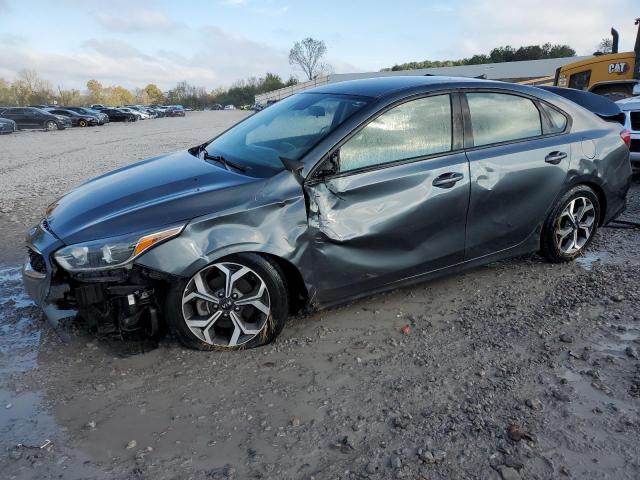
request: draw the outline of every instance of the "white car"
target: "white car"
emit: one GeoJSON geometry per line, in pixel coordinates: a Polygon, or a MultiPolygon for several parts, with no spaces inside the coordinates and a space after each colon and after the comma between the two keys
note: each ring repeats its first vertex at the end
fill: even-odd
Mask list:
{"type": "Polygon", "coordinates": [[[224,110],[234,110],[237,108],[233,105],[225,105],[224,108],[224,110]]]}
{"type": "Polygon", "coordinates": [[[632,165],[634,171],[640,171],[640,96],[634,96],[616,102],[625,115],[625,128],[631,132],[630,157],[632,165]]]}
{"type": "Polygon", "coordinates": [[[148,114],[144,113],[132,108],[126,107],[118,107],[119,109],[120,110],[136,115],[139,120],[149,119],[150,117],[148,114]]]}

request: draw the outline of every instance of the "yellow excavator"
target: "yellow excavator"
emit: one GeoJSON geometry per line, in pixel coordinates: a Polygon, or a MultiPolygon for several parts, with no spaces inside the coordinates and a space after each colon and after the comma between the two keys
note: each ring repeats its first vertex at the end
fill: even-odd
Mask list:
{"type": "Polygon", "coordinates": [[[638,28],[634,51],[619,53],[618,49],[619,33],[613,28],[611,29],[612,39],[612,51],[608,54],[595,54],[590,58],[565,65],[556,70],[554,85],[588,91],[605,96],[615,101],[635,95],[640,95],[640,17],[634,21],[638,28]]]}

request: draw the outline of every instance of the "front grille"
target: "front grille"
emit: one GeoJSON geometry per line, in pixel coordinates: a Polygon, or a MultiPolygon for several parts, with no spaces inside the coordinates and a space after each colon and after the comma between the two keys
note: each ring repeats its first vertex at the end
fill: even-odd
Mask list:
{"type": "Polygon", "coordinates": [[[630,151],[633,152],[640,152],[640,139],[631,139],[630,146],[630,151]]]}
{"type": "Polygon", "coordinates": [[[32,269],[37,272],[44,274],[47,270],[46,265],[44,258],[41,254],[30,248],[27,248],[29,257],[29,261],[32,269]]]}
{"type": "Polygon", "coordinates": [[[630,117],[631,129],[635,131],[640,131],[640,111],[633,111],[635,112],[630,112],[630,117]]]}

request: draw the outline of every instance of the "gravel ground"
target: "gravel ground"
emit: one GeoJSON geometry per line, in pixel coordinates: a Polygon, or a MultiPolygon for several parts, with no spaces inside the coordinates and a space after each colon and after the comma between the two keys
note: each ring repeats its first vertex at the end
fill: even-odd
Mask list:
{"type": "MultiPolygon", "coordinates": [[[[292,319],[276,342],[261,349],[232,353],[205,353],[186,350],[170,337],[158,343],[97,339],[78,325],[68,322],[60,332],[53,332],[22,293],[18,269],[24,228],[37,220],[48,201],[84,179],[134,160],[196,144],[242,117],[240,112],[191,113],[184,119],[168,119],[61,132],[24,132],[0,139],[0,202],[2,231],[0,281],[0,470],[4,478],[127,479],[504,479],[636,479],[640,477],[640,254],[638,229],[602,228],[589,252],[574,264],[550,265],[535,255],[490,265],[460,275],[380,295],[331,310],[292,319]]],[[[640,186],[636,182],[631,191],[626,219],[640,220],[640,186]]]]}

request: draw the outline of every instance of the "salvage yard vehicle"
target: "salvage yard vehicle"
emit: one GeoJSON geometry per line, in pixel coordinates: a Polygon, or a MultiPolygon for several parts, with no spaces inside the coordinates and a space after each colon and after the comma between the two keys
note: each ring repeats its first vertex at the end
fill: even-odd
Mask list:
{"type": "Polygon", "coordinates": [[[175,106],[170,106],[172,107],[168,107],[165,111],[165,116],[168,117],[185,117],[185,111],[181,107],[175,106]]]}
{"type": "Polygon", "coordinates": [[[22,271],[26,290],[53,322],[76,313],[101,331],[120,334],[137,330],[157,334],[165,323],[185,346],[205,350],[250,348],[269,343],[282,331],[288,315],[305,307],[322,308],[503,259],[538,251],[551,262],[569,262],[585,252],[597,231],[624,210],[631,176],[627,133],[619,122],[603,120],[583,107],[549,91],[527,86],[473,79],[397,76],[330,84],[291,96],[249,117],[212,140],[189,149],[139,162],[93,179],[72,190],[48,207],[41,222],[27,233],[28,259],[22,271]]]}
{"type": "Polygon", "coordinates": [[[67,109],[55,108],[48,108],[44,110],[55,115],[59,115],[64,116],[69,118],[72,126],[86,127],[90,126],[94,126],[98,125],[98,118],[95,116],[85,114],[81,114],[75,111],[67,109]]]}
{"type": "Polygon", "coordinates": [[[633,170],[640,172],[640,97],[631,97],[616,102],[621,109],[625,117],[624,121],[624,125],[630,132],[630,157],[633,170]]]}
{"type": "Polygon", "coordinates": [[[15,132],[17,130],[17,126],[16,122],[10,119],[6,118],[0,118],[0,134],[7,134],[15,132]]]}
{"type": "Polygon", "coordinates": [[[119,109],[113,108],[106,108],[100,111],[104,113],[108,116],[110,122],[134,122],[138,120],[138,117],[132,113],[126,112],[119,109]]]}
{"type": "Polygon", "coordinates": [[[117,109],[123,112],[125,112],[135,116],[138,120],[142,120],[150,118],[149,117],[149,115],[134,109],[126,107],[117,107],[117,109]]]}
{"type": "Polygon", "coordinates": [[[65,109],[74,111],[78,113],[83,114],[94,116],[98,119],[98,125],[102,125],[109,122],[109,117],[104,113],[100,111],[84,107],[64,107],[65,109]]]}
{"type": "Polygon", "coordinates": [[[38,108],[28,107],[12,107],[4,109],[0,113],[0,117],[7,118],[14,121],[19,129],[31,129],[62,130],[67,127],[71,127],[71,122],[67,117],[53,114],[38,108]]]}

